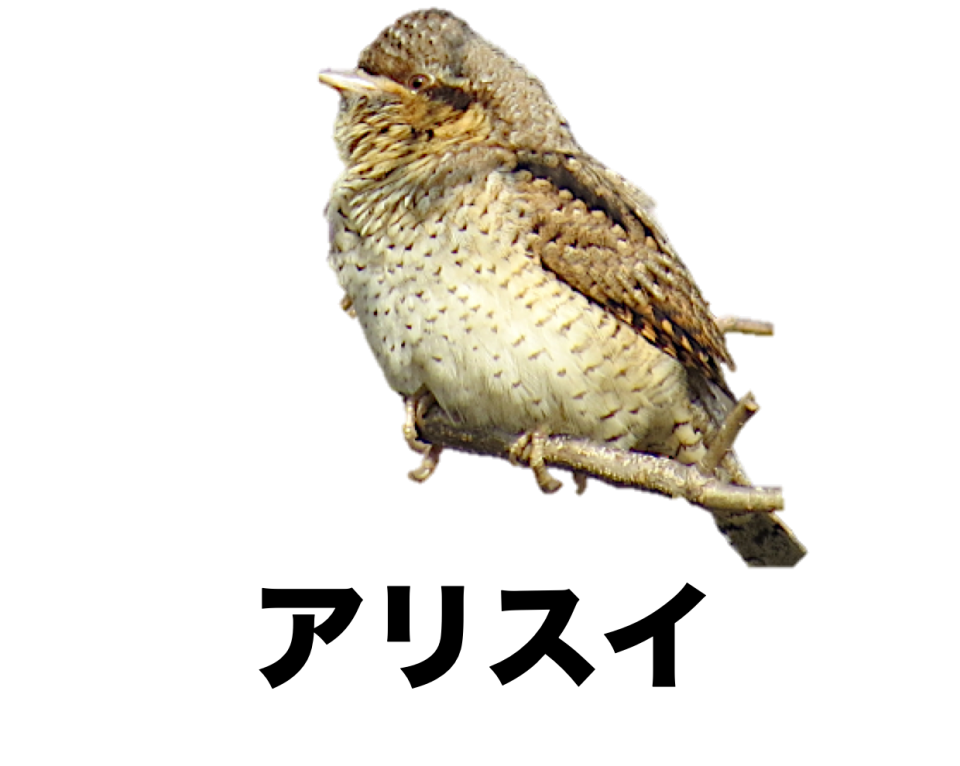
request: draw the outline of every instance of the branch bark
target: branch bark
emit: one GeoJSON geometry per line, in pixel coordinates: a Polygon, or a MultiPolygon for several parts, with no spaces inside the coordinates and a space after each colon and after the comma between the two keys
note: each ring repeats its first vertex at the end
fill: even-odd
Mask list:
{"type": "MultiPolygon", "coordinates": [[[[684,465],[671,459],[653,455],[610,448],[585,440],[562,436],[546,436],[542,446],[543,459],[548,466],[577,472],[618,487],[631,487],[686,500],[707,510],[767,513],[783,508],[783,496],[779,487],[748,487],[725,483],[705,475],[695,466],[684,465]]],[[[434,445],[466,452],[510,460],[511,445],[518,439],[516,435],[494,429],[465,429],[454,424],[439,407],[433,406],[418,425],[419,438],[434,445]]]]}
{"type": "MultiPolygon", "coordinates": [[[[541,447],[544,463],[551,467],[568,470],[619,487],[629,487],[682,499],[712,512],[718,527],[745,562],[752,566],[794,566],[807,551],[773,511],[784,508],[782,491],[776,487],[757,487],[728,484],[705,475],[695,466],[686,466],[668,458],[604,447],[585,440],[562,436],[548,436],[541,447]]],[[[465,429],[451,421],[438,406],[432,406],[418,422],[419,439],[439,447],[509,460],[516,435],[493,429],[465,429]]]]}
{"type": "Polygon", "coordinates": [[[717,325],[723,333],[737,333],[768,336],[774,335],[774,324],[764,321],[732,316],[717,317],[717,325]]]}

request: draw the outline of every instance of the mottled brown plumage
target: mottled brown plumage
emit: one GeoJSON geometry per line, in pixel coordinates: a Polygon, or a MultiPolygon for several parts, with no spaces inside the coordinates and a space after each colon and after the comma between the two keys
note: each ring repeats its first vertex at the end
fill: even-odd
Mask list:
{"type": "Polygon", "coordinates": [[[472,426],[493,426],[520,433],[564,433],[696,463],[731,401],[720,365],[733,366],[723,337],[705,300],[654,218],[650,199],[581,149],[539,80],[448,12],[433,10],[408,14],[386,29],[361,55],[357,71],[323,73],[320,79],[343,94],[335,137],[347,170],[336,186],[328,210],[331,226],[331,261],[390,385],[410,401],[430,394],[450,416],[472,426]]]}

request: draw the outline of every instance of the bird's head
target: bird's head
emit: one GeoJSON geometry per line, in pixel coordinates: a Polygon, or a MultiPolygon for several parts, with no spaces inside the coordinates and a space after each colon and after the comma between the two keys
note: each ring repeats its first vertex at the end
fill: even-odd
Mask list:
{"type": "Polygon", "coordinates": [[[319,81],[338,90],[342,97],[335,134],[343,161],[370,174],[382,175],[398,164],[454,155],[459,151],[480,145],[503,150],[572,151],[577,147],[564,121],[541,84],[519,64],[476,34],[465,22],[444,10],[426,10],[407,14],[385,30],[362,53],[356,70],[321,72],[319,81]]]}

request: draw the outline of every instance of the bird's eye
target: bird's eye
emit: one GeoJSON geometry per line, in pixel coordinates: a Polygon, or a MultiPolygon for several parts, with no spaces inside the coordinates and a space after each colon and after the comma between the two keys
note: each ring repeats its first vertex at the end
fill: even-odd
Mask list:
{"type": "Polygon", "coordinates": [[[419,91],[431,84],[434,80],[431,76],[424,74],[415,74],[409,79],[408,84],[411,90],[415,91],[419,91]]]}

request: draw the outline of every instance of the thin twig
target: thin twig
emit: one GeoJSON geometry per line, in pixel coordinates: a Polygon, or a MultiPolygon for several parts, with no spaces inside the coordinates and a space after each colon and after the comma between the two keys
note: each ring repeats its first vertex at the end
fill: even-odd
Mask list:
{"type": "Polygon", "coordinates": [[[750,338],[774,338],[777,333],[777,326],[768,319],[759,319],[755,317],[743,317],[738,314],[720,314],[717,318],[717,323],[725,335],[745,335],[750,338]]]}
{"type": "Polygon", "coordinates": [[[700,470],[706,476],[713,476],[717,468],[727,453],[732,449],[734,442],[740,431],[746,423],[759,409],[752,392],[748,392],[745,396],[741,398],[727,416],[723,424],[714,437],[711,445],[700,463],[700,470]]]}

